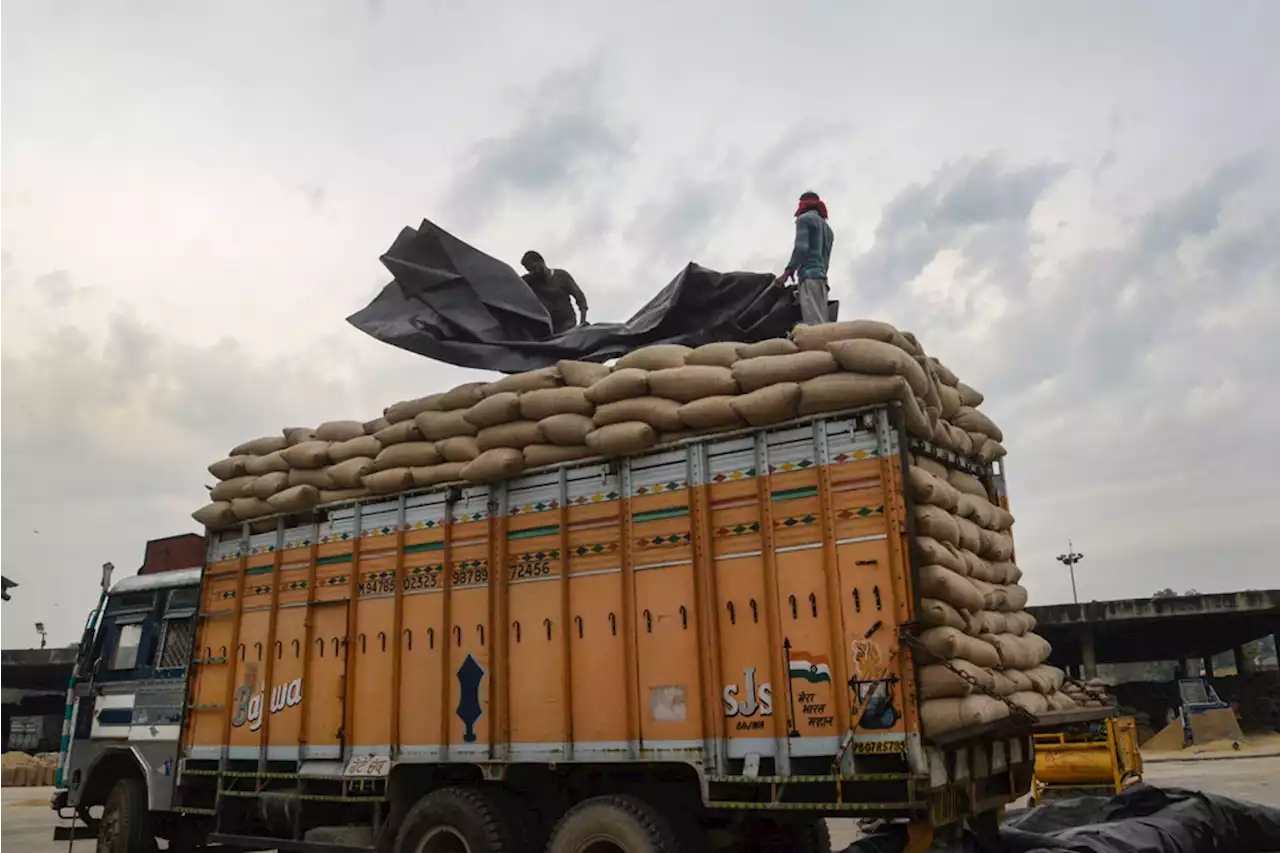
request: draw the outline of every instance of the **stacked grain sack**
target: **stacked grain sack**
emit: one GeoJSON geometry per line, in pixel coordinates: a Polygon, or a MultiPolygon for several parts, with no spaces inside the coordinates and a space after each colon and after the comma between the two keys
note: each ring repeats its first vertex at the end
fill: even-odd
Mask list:
{"type": "MultiPolygon", "coordinates": [[[[303,512],[319,504],[371,494],[389,494],[456,481],[484,483],[517,475],[526,469],[594,456],[623,456],[641,453],[665,441],[893,401],[899,404],[908,432],[977,464],[1003,457],[1002,431],[978,409],[983,397],[923,350],[914,336],[878,321],[858,320],[800,328],[791,337],[748,344],[721,341],[696,348],[657,344],[628,353],[611,367],[573,361],[394,404],[373,422],[337,421],[245,442],[208,470],[220,480],[195,518],[215,530],[250,521],[268,527],[271,515],[303,512]]],[[[1062,672],[1044,665],[1050,646],[1034,633],[1017,567],[1012,562],[1011,515],[993,503],[979,479],[922,456],[912,460],[908,480],[915,503],[926,629],[921,639],[939,660],[921,670],[925,733],[935,734],[1008,715],[1008,704],[974,689],[947,665],[969,672],[983,687],[1036,713],[1074,705],[1061,692],[1062,672]]]]}
{"type": "Polygon", "coordinates": [[[1100,679],[1095,678],[1084,682],[1069,680],[1064,684],[1062,691],[1077,707],[1096,709],[1096,708],[1115,707],[1117,703],[1116,698],[1108,693],[1106,683],[1100,679]]]}

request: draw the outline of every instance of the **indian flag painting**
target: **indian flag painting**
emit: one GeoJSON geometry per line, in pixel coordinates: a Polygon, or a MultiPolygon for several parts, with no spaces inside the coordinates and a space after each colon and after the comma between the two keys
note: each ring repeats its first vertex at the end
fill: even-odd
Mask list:
{"type": "Polygon", "coordinates": [[[790,654],[789,671],[791,679],[804,679],[814,684],[830,682],[831,674],[829,662],[826,657],[792,649],[790,654]]]}

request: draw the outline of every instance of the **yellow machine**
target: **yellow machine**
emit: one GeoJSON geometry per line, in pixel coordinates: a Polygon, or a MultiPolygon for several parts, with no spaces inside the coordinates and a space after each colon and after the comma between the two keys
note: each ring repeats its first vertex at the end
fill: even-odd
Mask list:
{"type": "Polygon", "coordinates": [[[1101,719],[1083,720],[1075,722],[1061,721],[1062,730],[1049,733],[1035,733],[1033,737],[1035,748],[1035,771],[1032,788],[1032,805],[1038,805],[1047,796],[1065,793],[1117,793],[1142,779],[1142,760],[1138,745],[1135,721],[1132,717],[1107,716],[1101,719]]]}

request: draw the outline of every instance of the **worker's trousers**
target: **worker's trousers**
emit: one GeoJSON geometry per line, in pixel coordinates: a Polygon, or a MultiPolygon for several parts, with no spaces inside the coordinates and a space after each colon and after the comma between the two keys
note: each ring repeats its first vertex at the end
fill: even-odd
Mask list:
{"type": "Polygon", "coordinates": [[[801,316],[801,322],[807,325],[815,325],[829,322],[828,305],[829,286],[826,278],[810,277],[801,280],[798,285],[797,294],[801,316]]]}

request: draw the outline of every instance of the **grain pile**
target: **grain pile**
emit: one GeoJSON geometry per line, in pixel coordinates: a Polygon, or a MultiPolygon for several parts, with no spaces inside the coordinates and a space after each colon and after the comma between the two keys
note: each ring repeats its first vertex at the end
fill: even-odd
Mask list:
{"type": "Polygon", "coordinates": [[[34,755],[16,751],[8,751],[0,759],[2,766],[2,777],[0,783],[5,787],[37,787],[53,785],[59,756],[55,753],[41,753],[34,755]]]}

